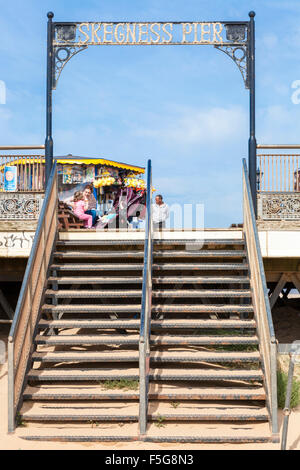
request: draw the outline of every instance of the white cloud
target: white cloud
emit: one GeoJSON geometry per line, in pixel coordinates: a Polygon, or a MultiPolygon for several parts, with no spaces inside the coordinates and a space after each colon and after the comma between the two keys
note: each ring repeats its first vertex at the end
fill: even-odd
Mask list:
{"type": "Polygon", "coordinates": [[[258,113],[258,139],[259,143],[278,144],[297,143],[299,142],[300,128],[300,109],[299,105],[290,106],[275,105],[264,108],[261,108],[258,113]]]}
{"type": "Polygon", "coordinates": [[[239,106],[227,108],[216,107],[208,109],[185,109],[180,112],[178,118],[170,117],[164,119],[157,115],[155,121],[156,126],[142,127],[136,127],[132,132],[139,137],[151,137],[158,140],[170,141],[175,143],[186,144],[204,143],[215,144],[225,143],[234,138],[239,134],[244,134],[247,127],[247,117],[245,111],[239,106]]]}

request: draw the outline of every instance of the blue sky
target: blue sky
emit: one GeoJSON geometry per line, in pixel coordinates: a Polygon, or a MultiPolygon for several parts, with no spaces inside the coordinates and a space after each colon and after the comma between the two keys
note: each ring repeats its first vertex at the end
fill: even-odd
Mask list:
{"type": "MultiPolygon", "coordinates": [[[[53,95],[53,121],[54,153],[58,155],[71,153],[75,155],[99,156],[145,166],[147,158],[152,158],[155,186],[169,204],[178,203],[205,204],[205,227],[225,227],[242,220],[241,171],[241,158],[247,157],[249,96],[236,65],[224,54],[209,46],[121,47],[90,47],[73,58],[64,69],[57,88],[53,95]]],[[[137,0],[71,0],[15,0],[11,2],[0,0],[0,80],[5,81],[7,94],[6,104],[0,104],[0,145],[44,144],[45,133],[46,33],[46,15],[49,10],[54,11],[56,21],[179,21],[248,20],[248,11],[256,10],[256,68],[257,136],[258,143],[300,143],[300,105],[294,104],[292,83],[300,78],[300,2],[285,0],[137,0]]]]}

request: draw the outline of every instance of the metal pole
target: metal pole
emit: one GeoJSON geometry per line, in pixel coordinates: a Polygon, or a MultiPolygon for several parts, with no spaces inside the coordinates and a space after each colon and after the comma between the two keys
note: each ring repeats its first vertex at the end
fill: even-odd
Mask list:
{"type": "Polygon", "coordinates": [[[255,134],[255,25],[254,20],[255,12],[251,11],[249,14],[250,19],[249,38],[249,78],[250,100],[250,132],[248,152],[248,163],[250,184],[255,215],[257,217],[257,200],[256,175],[257,167],[256,146],[257,144],[255,134]]]}
{"type": "Polygon", "coordinates": [[[294,354],[290,353],[290,359],[288,375],[288,380],[286,394],[285,407],[283,411],[284,413],[284,418],[282,435],[281,450],[286,450],[287,435],[288,429],[289,417],[291,413],[290,403],[291,403],[292,388],[293,382],[294,366],[294,362],[293,355],[294,354]]]}
{"type": "Polygon", "coordinates": [[[53,56],[52,33],[52,19],[55,15],[51,12],[48,12],[47,17],[48,17],[47,34],[47,79],[46,102],[46,129],[45,152],[45,190],[49,179],[53,162],[53,150],[52,127],[52,95],[53,73],[53,56]]]}

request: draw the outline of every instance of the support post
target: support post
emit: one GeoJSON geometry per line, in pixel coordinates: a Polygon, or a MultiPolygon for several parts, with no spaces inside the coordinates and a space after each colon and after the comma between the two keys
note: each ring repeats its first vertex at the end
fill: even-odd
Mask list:
{"type": "Polygon", "coordinates": [[[52,19],[55,15],[51,12],[48,12],[47,17],[48,17],[47,34],[47,73],[46,96],[46,128],[45,151],[45,190],[46,190],[50,175],[52,167],[53,161],[53,150],[52,127],[52,96],[53,74],[53,47],[52,42],[53,36],[52,31],[52,19]]]}
{"type": "Polygon", "coordinates": [[[248,152],[248,161],[249,175],[250,185],[255,215],[257,218],[257,185],[256,181],[257,163],[257,158],[256,153],[257,145],[255,133],[255,25],[254,20],[255,12],[251,11],[249,14],[250,19],[249,36],[249,58],[248,67],[249,79],[250,101],[250,132],[248,152]]]}
{"type": "Polygon", "coordinates": [[[287,438],[288,431],[289,417],[291,413],[291,404],[292,388],[293,384],[294,366],[294,360],[293,355],[294,354],[290,353],[290,359],[288,375],[288,379],[286,392],[285,407],[283,411],[284,415],[284,416],[281,445],[281,450],[286,450],[287,438]]]}

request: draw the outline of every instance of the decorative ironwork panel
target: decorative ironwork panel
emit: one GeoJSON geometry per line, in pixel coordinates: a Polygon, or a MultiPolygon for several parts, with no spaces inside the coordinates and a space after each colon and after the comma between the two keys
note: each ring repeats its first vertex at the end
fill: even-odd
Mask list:
{"type": "Polygon", "coordinates": [[[27,219],[36,220],[38,219],[42,205],[44,194],[28,193],[7,193],[0,193],[0,219],[13,220],[27,219]]]}
{"type": "Polygon", "coordinates": [[[242,44],[238,46],[229,46],[225,45],[219,46],[213,46],[228,55],[235,63],[239,69],[243,78],[244,83],[247,90],[250,86],[249,82],[248,63],[249,48],[245,45],[242,44]]]}
{"type": "Polygon", "coordinates": [[[300,192],[275,192],[271,193],[260,193],[258,196],[258,218],[264,220],[291,220],[300,219],[300,192]]]}

